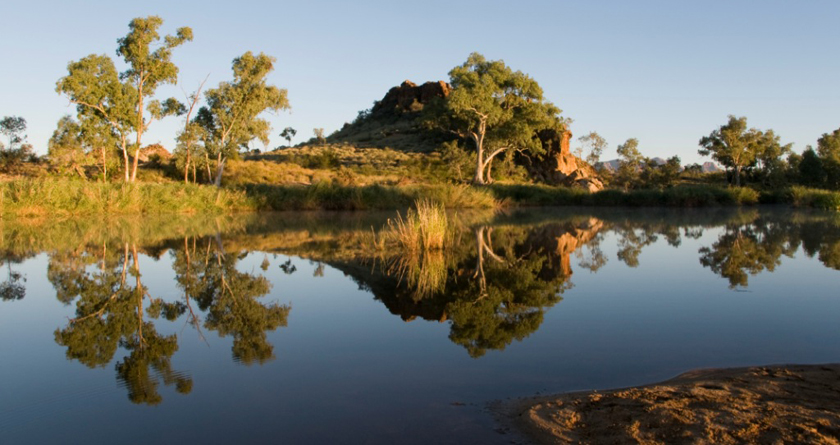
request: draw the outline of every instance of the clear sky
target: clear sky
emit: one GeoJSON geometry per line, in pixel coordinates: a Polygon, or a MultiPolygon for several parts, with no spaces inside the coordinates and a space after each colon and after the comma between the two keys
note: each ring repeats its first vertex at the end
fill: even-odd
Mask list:
{"type": "MultiPolygon", "coordinates": [[[[195,40],[176,49],[174,59],[180,68],[179,86],[159,88],[158,97],[183,97],[182,89],[190,92],[209,74],[208,87],[230,78],[230,61],[245,51],[264,52],[279,59],[269,81],[288,90],[292,111],[269,116],[274,127],[270,148],[285,142],[277,134],[288,125],[299,130],[295,143],[310,138],[314,127],[323,127],[330,134],[407,78],[417,83],[448,78],[448,71],[476,51],[531,75],[541,84],[547,98],[563,109],[563,115],[572,118],[575,137],[596,130],[611,143],[604,159],[614,158],[616,145],[633,136],[639,139],[641,152],[649,157],[679,155],[685,163],[699,161],[697,141],[725,122],[729,113],[748,117],[751,127],[771,128],[798,151],[840,126],[840,3],[836,1],[494,1],[280,1],[264,2],[232,1],[32,1],[4,4],[0,32],[0,116],[19,115],[27,119],[29,139],[42,154],[59,117],[75,110],[54,91],[56,80],[65,74],[67,63],[95,52],[115,57],[116,39],[128,33],[127,23],[136,16],[159,15],[164,19],[163,34],[182,26],[193,27],[195,40]]],[[[143,143],[159,142],[171,150],[181,119],[169,118],[152,126],[143,143]]]]}

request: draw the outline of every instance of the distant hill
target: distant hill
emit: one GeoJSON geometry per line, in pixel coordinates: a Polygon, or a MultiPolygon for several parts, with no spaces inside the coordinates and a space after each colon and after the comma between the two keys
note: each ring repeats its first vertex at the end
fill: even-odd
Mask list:
{"type": "Polygon", "coordinates": [[[714,173],[724,171],[714,163],[712,162],[706,162],[702,164],[702,169],[703,173],[714,173]]]}

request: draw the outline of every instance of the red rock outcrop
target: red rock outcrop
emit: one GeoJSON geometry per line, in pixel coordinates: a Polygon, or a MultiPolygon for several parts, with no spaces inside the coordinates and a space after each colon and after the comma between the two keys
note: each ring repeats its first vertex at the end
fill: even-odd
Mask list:
{"type": "Polygon", "coordinates": [[[444,98],[448,96],[452,89],[450,85],[443,81],[431,82],[427,82],[419,86],[407,79],[399,86],[391,88],[381,101],[378,101],[371,110],[371,114],[377,115],[386,114],[400,115],[411,112],[417,112],[423,109],[423,106],[435,98],[439,97],[444,98]]]}
{"type": "Polygon", "coordinates": [[[545,183],[583,188],[592,192],[602,190],[604,187],[593,168],[579,159],[571,153],[570,146],[571,132],[547,129],[541,131],[537,134],[545,151],[543,155],[538,156],[530,162],[526,162],[525,166],[533,177],[545,183]]]}

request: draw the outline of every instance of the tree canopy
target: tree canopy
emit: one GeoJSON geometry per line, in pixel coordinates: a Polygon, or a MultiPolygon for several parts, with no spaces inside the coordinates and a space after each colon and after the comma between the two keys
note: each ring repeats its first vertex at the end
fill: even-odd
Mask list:
{"type": "Polygon", "coordinates": [[[453,90],[445,100],[427,108],[427,123],[473,142],[477,154],[473,182],[479,185],[491,181],[488,172],[495,157],[509,150],[514,150],[541,153],[543,149],[535,134],[539,130],[549,128],[563,128],[565,123],[559,117],[561,110],[543,98],[542,90],[536,81],[526,74],[512,69],[501,60],[490,61],[480,54],[472,53],[465,63],[452,69],[449,74],[453,90]]]}
{"type": "Polygon", "coordinates": [[[270,122],[258,117],[264,112],[286,110],[290,108],[286,90],[268,84],[267,77],[273,70],[276,59],[262,53],[255,55],[249,51],[234,60],[232,64],[233,81],[220,83],[217,88],[207,90],[206,95],[207,104],[199,109],[196,120],[206,131],[205,147],[215,155],[217,162],[216,185],[220,185],[225,161],[231,156],[235,156],[240,147],[246,146],[252,139],[259,139],[265,144],[269,143],[270,122]]]}

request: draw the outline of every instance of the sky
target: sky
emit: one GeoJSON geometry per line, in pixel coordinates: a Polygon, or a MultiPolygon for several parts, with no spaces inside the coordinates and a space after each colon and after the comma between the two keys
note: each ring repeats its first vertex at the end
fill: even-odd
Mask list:
{"type": "MultiPolygon", "coordinates": [[[[66,73],[67,64],[93,53],[110,55],[122,70],[125,64],[116,56],[117,39],[127,34],[131,18],[157,15],[164,19],[161,34],[173,34],[178,27],[190,26],[195,39],[174,50],[174,62],[180,67],[179,84],[158,88],[157,98],[182,98],[209,75],[206,89],[231,78],[231,60],[247,51],[263,52],[278,59],[268,82],[288,90],[291,111],[266,116],[274,127],[269,149],[285,143],[278,135],[287,125],[299,130],[293,144],[311,138],[314,127],[333,132],[403,81],[449,80],[448,72],[475,51],[530,75],[543,87],[546,98],[561,108],[565,117],[571,118],[575,138],[596,130],[610,143],[602,158],[614,159],[617,145],[635,136],[643,156],[680,156],[684,164],[709,160],[697,154],[699,139],[727,121],[727,115],[747,116],[750,127],[772,129],[799,152],[840,126],[840,1],[534,1],[318,1],[145,1],[141,2],[32,0],[4,5],[0,31],[0,116],[21,116],[27,119],[29,140],[42,155],[59,118],[75,111],[66,98],[55,93],[55,82],[66,73]]],[[[171,117],[153,124],[143,143],[160,143],[171,150],[182,119],[171,117]]],[[[258,141],[253,148],[266,149],[258,141]]]]}

